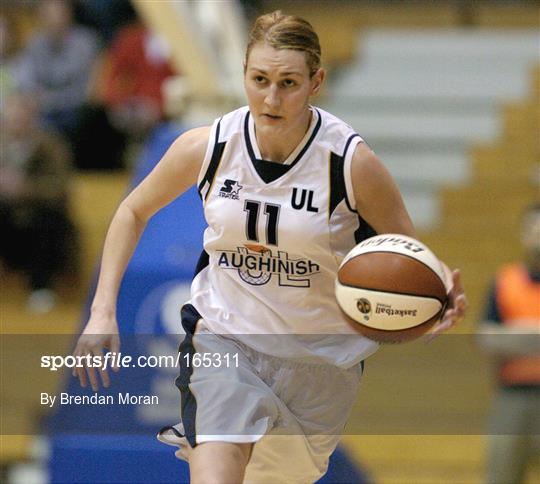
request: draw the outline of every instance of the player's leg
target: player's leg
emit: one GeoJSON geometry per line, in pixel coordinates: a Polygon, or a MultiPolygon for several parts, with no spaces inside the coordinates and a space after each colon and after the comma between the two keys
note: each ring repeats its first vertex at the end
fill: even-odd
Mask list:
{"type": "Polygon", "coordinates": [[[213,442],[204,442],[189,451],[190,483],[195,484],[239,484],[243,483],[245,470],[254,444],[247,443],[213,442]]]}
{"type": "Polygon", "coordinates": [[[263,483],[282,484],[292,484],[316,482],[326,471],[328,457],[331,452],[324,456],[326,449],[322,452],[310,445],[309,438],[300,434],[300,428],[294,432],[294,428],[279,430],[275,433],[264,436],[254,447],[252,456],[246,469],[244,480],[244,484],[259,484],[263,483]],[[284,434],[290,431],[294,433],[284,434]]]}
{"type": "Polygon", "coordinates": [[[184,327],[187,335],[180,347],[180,375],[175,381],[181,393],[182,422],[172,427],[166,427],[159,432],[158,438],[161,442],[178,447],[176,456],[189,462],[192,483],[241,483],[254,443],[271,428],[278,417],[278,405],[277,398],[268,386],[260,377],[241,346],[234,341],[209,332],[204,326],[203,321],[192,306],[186,304],[182,311],[184,327]],[[203,364],[203,358],[210,359],[210,364],[203,364]],[[190,321],[199,324],[194,332],[195,323],[190,325],[190,321]],[[225,442],[230,439],[235,442],[225,442]]]}
{"type": "Polygon", "coordinates": [[[279,419],[272,428],[255,446],[246,471],[245,480],[246,484],[274,483],[283,484],[315,482],[326,473],[330,456],[336,447],[351,409],[357,398],[357,391],[362,371],[362,365],[358,364],[348,369],[341,369],[332,365],[303,363],[265,356],[269,363],[269,369],[280,377],[273,379],[274,388],[281,401],[279,419]]]}

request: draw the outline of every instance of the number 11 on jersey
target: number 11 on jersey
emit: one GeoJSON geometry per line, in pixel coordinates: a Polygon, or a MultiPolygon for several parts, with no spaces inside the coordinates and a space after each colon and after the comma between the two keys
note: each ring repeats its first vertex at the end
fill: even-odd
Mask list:
{"type": "MultiPolygon", "coordinates": [[[[248,240],[259,242],[258,229],[258,224],[259,214],[261,206],[261,202],[250,200],[245,200],[244,211],[247,212],[246,223],[246,235],[248,240]]],[[[279,219],[280,205],[268,203],[264,203],[264,213],[267,219],[266,224],[266,243],[270,245],[278,245],[278,238],[277,227],[279,219]]]]}

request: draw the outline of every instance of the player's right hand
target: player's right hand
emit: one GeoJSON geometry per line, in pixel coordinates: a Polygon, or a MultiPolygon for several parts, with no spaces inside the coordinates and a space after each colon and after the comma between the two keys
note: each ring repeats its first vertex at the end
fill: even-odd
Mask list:
{"type": "MultiPolygon", "coordinates": [[[[84,357],[100,355],[103,362],[103,355],[109,351],[118,354],[120,347],[120,340],[117,322],[115,318],[108,318],[92,316],[88,322],[83,332],[79,338],[72,355],[76,357],[81,356],[82,366],[76,365],[73,370],[72,375],[79,378],[81,387],[86,387],[89,380],[93,391],[99,391],[99,382],[98,373],[101,380],[103,387],[107,388],[110,384],[110,379],[106,367],[96,368],[90,365],[86,364],[84,357]]],[[[113,371],[119,371],[118,366],[112,366],[113,371]]]]}

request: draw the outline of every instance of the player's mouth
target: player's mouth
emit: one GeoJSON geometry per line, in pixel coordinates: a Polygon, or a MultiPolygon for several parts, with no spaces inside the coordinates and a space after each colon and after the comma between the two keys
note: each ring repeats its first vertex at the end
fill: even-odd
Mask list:
{"type": "Polygon", "coordinates": [[[266,113],[263,113],[263,117],[264,117],[271,120],[279,120],[284,118],[281,116],[274,115],[266,113]]]}

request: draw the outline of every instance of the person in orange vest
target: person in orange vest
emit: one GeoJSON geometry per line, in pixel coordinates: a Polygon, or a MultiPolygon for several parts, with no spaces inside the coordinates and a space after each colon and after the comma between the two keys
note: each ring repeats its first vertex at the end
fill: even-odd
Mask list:
{"type": "Polygon", "coordinates": [[[525,254],[523,262],[503,266],[498,273],[489,295],[484,321],[480,327],[480,342],[483,348],[496,358],[498,365],[498,383],[493,405],[488,438],[487,483],[516,484],[524,482],[528,465],[540,455],[536,446],[540,444],[540,237],[540,202],[526,209],[523,220],[522,242],[525,254]]]}

